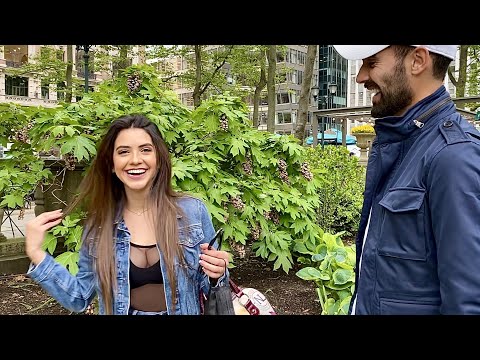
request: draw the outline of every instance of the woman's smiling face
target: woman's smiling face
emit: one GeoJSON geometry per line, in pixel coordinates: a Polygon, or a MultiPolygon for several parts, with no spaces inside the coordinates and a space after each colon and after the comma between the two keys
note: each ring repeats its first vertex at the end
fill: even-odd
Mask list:
{"type": "Polygon", "coordinates": [[[113,155],[113,159],[114,171],[116,175],[125,186],[125,191],[142,192],[148,192],[157,172],[157,159],[156,150],[150,136],[145,130],[137,128],[128,128],[120,131],[115,141],[113,155]]]}

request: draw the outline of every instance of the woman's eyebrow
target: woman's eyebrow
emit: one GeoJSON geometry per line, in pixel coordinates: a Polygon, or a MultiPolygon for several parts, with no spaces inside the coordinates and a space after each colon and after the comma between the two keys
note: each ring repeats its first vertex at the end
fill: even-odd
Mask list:
{"type": "MultiPolygon", "coordinates": [[[[131,148],[131,146],[125,145],[121,145],[117,147],[116,150],[118,150],[122,148],[131,148]]],[[[139,148],[147,146],[154,146],[150,143],[146,143],[138,146],[139,148]]]]}

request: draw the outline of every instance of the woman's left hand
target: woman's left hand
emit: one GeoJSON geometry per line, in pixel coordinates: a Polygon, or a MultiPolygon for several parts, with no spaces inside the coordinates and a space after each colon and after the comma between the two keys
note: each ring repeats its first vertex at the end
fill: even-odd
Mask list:
{"type": "Polygon", "coordinates": [[[229,263],[229,254],[225,251],[220,251],[213,248],[210,251],[208,248],[208,243],[203,243],[205,244],[200,244],[201,253],[199,263],[206,275],[208,275],[210,278],[217,279],[221,277],[224,274],[229,263]]]}

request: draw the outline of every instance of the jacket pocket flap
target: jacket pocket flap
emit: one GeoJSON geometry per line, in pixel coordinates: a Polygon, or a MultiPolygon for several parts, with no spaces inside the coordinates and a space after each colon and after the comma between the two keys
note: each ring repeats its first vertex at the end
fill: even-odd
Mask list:
{"type": "Polygon", "coordinates": [[[379,204],[387,209],[392,212],[403,212],[410,211],[419,210],[423,202],[425,194],[425,189],[419,188],[396,188],[390,190],[382,199],[379,204]]]}

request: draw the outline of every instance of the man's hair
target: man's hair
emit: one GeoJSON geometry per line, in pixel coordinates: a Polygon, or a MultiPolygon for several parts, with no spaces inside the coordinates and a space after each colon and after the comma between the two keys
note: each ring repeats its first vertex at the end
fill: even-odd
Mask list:
{"type": "MultiPolygon", "coordinates": [[[[433,52],[429,52],[432,59],[433,68],[432,69],[432,75],[435,79],[439,80],[443,80],[445,77],[449,66],[452,60],[442,55],[433,52]]],[[[391,47],[394,51],[396,58],[400,61],[404,59],[409,53],[415,49],[415,47],[408,45],[391,45],[391,47]]]]}

